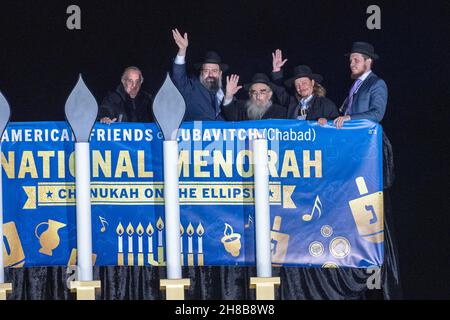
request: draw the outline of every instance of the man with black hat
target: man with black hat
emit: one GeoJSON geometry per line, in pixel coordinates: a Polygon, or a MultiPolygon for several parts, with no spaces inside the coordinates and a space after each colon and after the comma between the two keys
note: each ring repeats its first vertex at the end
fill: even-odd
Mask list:
{"type": "MultiPolygon", "coordinates": [[[[324,125],[328,119],[334,119],[339,116],[338,110],[333,102],[329,99],[325,97],[326,90],[320,83],[323,79],[322,75],[313,73],[310,67],[305,65],[299,65],[294,68],[294,76],[283,83],[290,88],[294,87],[296,93],[295,97],[289,94],[284,87],[278,86],[274,86],[274,92],[281,105],[289,109],[287,115],[288,119],[309,120],[316,120],[320,125],[324,125]]],[[[272,77],[276,83],[281,82],[283,77],[282,67],[288,59],[283,60],[281,50],[277,49],[272,55],[273,59],[273,64],[272,77]]]]}
{"type": "Polygon", "coordinates": [[[238,85],[239,80],[239,76],[235,75],[227,76],[227,81],[225,97],[222,107],[222,112],[224,115],[226,120],[231,121],[256,120],[265,119],[286,119],[287,111],[285,108],[272,102],[273,89],[272,89],[273,85],[265,74],[261,73],[256,73],[252,78],[251,83],[244,85],[244,89],[249,92],[249,100],[235,100],[234,95],[243,87],[238,85]]]}
{"type": "Polygon", "coordinates": [[[373,61],[379,59],[378,55],[374,52],[374,48],[371,44],[364,42],[354,42],[351,49],[351,52],[346,55],[350,57],[351,78],[355,80],[351,88],[348,96],[343,103],[340,109],[341,116],[336,118],[334,122],[337,128],[341,128],[344,122],[353,119],[368,119],[377,122],[381,122],[385,113],[386,109],[388,94],[386,83],[371,71],[373,61]]]}
{"type": "Polygon", "coordinates": [[[172,78],[176,86],[183,96],[186,103],[186,113],[185,120],[189,121],[202,120],[224,120],[220,112],[220,108],[224,95],[222,88],[222,73],[228,69],[228,65],[222,63],[220,56],[215,51],[208,51],[202,61],[193,66],[201,71],[199,77],[187,77],[185,58],[188,45],[188,36],[185,32],[183,37],[176,28],[172,32],[174,39],[179,48],[178,54],[173,63],[172,78]]]}

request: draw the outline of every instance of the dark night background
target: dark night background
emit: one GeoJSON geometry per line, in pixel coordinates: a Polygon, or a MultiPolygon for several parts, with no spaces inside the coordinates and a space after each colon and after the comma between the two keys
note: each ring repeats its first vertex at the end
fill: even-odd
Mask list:
{"type": "Polygon", "coordinates": [[[450,299],[450,245],[448,207],[448,127],[450,99],[449,68],[450,1],[331,1],[317,0],[271,1],[132,1],[3,1],[0,5],[0,88],[12,107],[12,121],[64,121],[64,103],[80,72],[99,103],[108,90],[115,88],[125,67],[134,64],[142,69],[145,80],[142,88],[154,94],[162,83],[177,49],[170,31],[174,26],[189,33],[188,67],[197,61],[207,49],[217,50],[231,67],[230,72],[241,74],[241,82],[248,82],[253,72],[271,72],[271,53],[279,47],[289,60],[284,69],[288,76],[295,65],[307,64],[324,76],[329,98],[340,106],[350,87],[348,59],[344,57],[354,40],[372,42],[381,58],[374,66],[374,71],[387,82],[389,90],[388,109],[382,124],[393,145],[397,178],[391,191],[397,239],[400,255],[400,266],[405,298],[416,299],[450,299]],[[67,30],[66,25],[66,7],[75,3],[81,7],[81,30],[67,30]],[[381,7],[381,30],[368,30],[366,26],[366,9],[371,3],[381,7]]]}

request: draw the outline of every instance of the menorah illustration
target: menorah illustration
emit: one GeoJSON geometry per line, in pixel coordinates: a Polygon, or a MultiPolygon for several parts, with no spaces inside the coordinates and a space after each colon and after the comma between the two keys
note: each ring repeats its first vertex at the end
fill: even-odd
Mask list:
{"type": "MultiPolygon", "coordinates": [[[[164,255],[165,251],[164,242],[164,222],[160,216],[156,223],[157,234],[151,222],[148,222],[145,231],[141,221],[135,228],[130,221],[125,229],[121,222],[117,225],[116,232],[118,237],[117,246],[117,265],[122,266],[126,265],[131,266],[136,265],[136,256],[138,266],[150,265],[153,266],[165,266],[166,263],[164,255]],[[156,258],[154,252],[154,244],[153,237],[157,237],[156,241],[156,258]],[[146,250],[147,259],[144,259],[146,250]],[[125,265],[124,256],[127,257],[125,265]],[[126,241],[126,247],[123,246],[126,241]],[[137,245],[137,253],[136,250],[136,243],[137,245]]],[[[191,222],[189,223],[185,233],[182,223],[180,229],[181,265],[185,265],[185,256],[187,256],[187,266],[195,266],[195,255],[196,257],[197,266],[204,266],[203,242],[204,228],[200,222],[195,230],[191,222]],[[183,247],[184,242],[187,242],[187,252],[184,252],[183,247]],[[197,240],[197,247],[194,248],[195,237],[197,240]]]]}

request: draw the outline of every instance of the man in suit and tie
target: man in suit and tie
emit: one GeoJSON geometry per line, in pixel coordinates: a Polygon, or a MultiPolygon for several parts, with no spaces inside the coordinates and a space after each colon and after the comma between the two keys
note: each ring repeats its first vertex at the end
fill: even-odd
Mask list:
{"type": "Polygon", "coordinates": [[[207,51],[202,61],[194,65],[200,72],[199,76],[188,77],[186,70],[185,58],[189,42],[187,32],[182,36],[178,30],[172,30],[174,40],[179,48],[178,54],[174,61],[172,71],[172,79],[175,85],[183,96],[186,102],[186,111],[185,120],[190,121],[207,120],[211,121],[220,120],[224,120],[220,108],[224,95],[222,88],[222,73],[228,69],[228,65],[222,63],[221,58],[215,51],[207,51]]]}
{"type": "Polygon", "coordinates": [[[338,129],[342,128],[344,121],[360,119],[368,119],[377,122],[381,122],[385,113],[387,102],[388,92],[386,83],[371,70],[374,60],[379,59],[378,55],[374,52],[374,48],[371,44],[364,42],[355,42],[352,46],[351,52],[346,55],[350,57],[351,78],[355,80],[346,99],[339,110],[342,115],[335,119],[334,123],[338,129]]]}

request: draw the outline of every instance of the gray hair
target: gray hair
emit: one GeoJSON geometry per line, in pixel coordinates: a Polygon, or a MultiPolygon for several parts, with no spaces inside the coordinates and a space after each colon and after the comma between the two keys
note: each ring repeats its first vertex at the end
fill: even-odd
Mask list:
{"type": "Polygon", "coordinates": [[[127,75],[129,71],[135,71],[139,73],[140,83],[141,84],[142,84],[144,80],[141,70],[137,67],[133,66],[130,66],[126,68],[123,73],[121,79],[123,81],[125,80],[127,75]]]}

